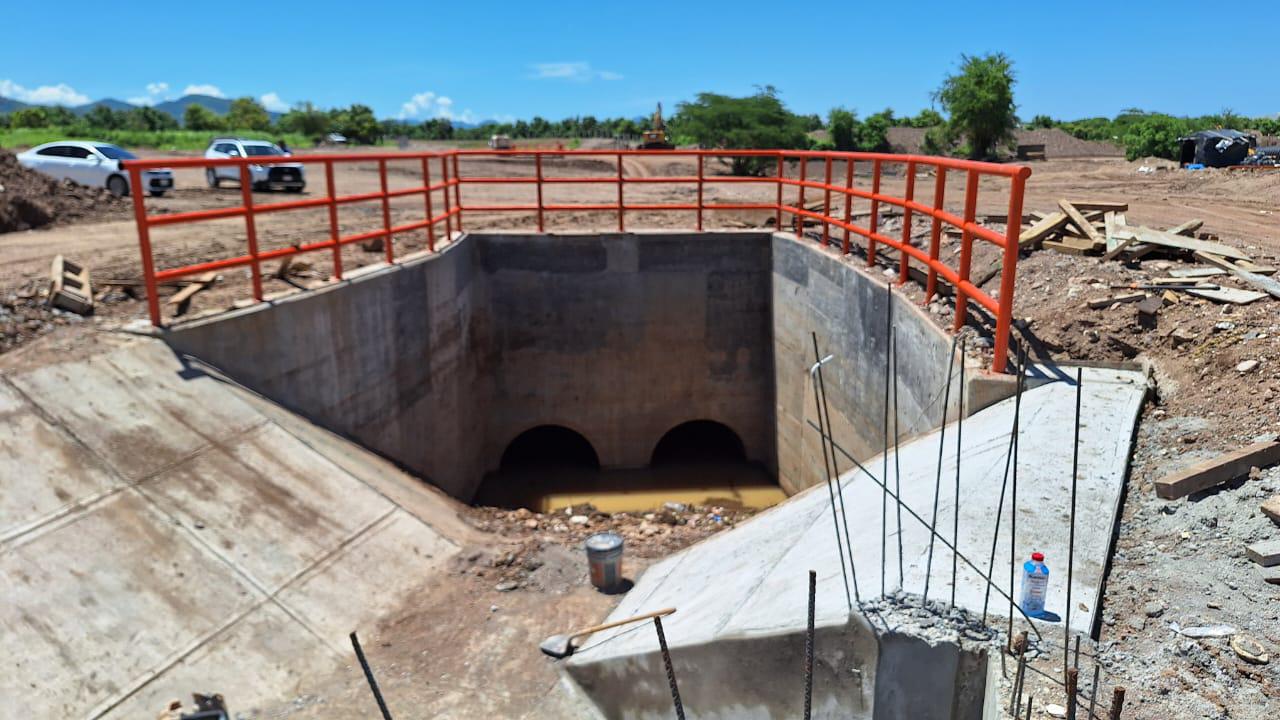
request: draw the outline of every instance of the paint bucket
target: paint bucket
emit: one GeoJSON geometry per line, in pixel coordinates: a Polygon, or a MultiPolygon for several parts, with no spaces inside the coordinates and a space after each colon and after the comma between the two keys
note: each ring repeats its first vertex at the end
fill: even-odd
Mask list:
{"type": "Polygon", "coordinates": [[[624,539],[619,534],[612,532],[596,533],[587,538],[584,544],[588,561],[591,581],[594,586],[602,591],[609,592],[619,587],[622,582],[622,559],[624,547],[624,539]]]}

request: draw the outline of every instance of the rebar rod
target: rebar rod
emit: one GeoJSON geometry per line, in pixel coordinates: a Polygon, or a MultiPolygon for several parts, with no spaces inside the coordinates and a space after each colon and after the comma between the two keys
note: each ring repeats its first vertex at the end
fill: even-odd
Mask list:
{"type": "MultiPolygon", "coordinates": [[[[852,578],[854,599],[860,606],[861,602],[859,586],[853,556],[851,540],[840,475],[837,456],[834,446],[830,446],[831,465],[843,528],[846,550],[849,560],[849,567],[852,578]]],[[[820,393],[822,414],[827,430],[824,442],[834,437],[825,385],[825,378],[822,372],[821,364],[825,364],[826,360],[819,364],[816,376],[818,389],[820,393]]],[[[812,333],[815,347],[815,355],[818,355],[816,332],[812,333]]]]}
{"type": "Polygon", "coordinates": [[[827,443],[825,437],[827,433],[823,421],[821,399],[819,393],[819,375],[822,363],[831,358],[824,359],[819,356],[818,351],[816,333],[813,333],[814,352],[817,357],[815,364],[810,369],[811,378],[813,382],[815,402],[815,410],[818,418],[824,470],[831,508],[838,555],[840,563],[842,579],[844,583],[849,611],[852,612],[853,604],[853,598],[849,585],[849,580],[844,558],[845,548],[841,541],[840,524],[837,515],[835,493],[832,486],[833,482],[827,443]]]}
{"type": "Polygon", "coordinates": [[[1110,720],[1120,720],[1123,709],[1126,690],[1124,686],[1116,686],[1113,691],[1113,697],[1110,712],[1110,720]]]}
{"type": "Polygon", "coordinates": [[[945,440],[949,399],[957,346],[958,336],[954,336],[952,340],[949,358],[947,380],[942,409],[941,427],[939,434],[939,446],[932,517],[928,527],[935,532],[931,534],[927,558],[925,582],[922,598],[922,608],[927,608],[928,595],[931,578],[931,573],[936,533],[936,529],[940,489],[942,462],[945,446],[945,440]]]}
{"type": "Polygon", "coordinates": [[[804,720],[810,720],[812,708],[812,696],[815,624],[816,582],[816,571],[809,570],[808,599],[808,612],[805,651],[804,680],[804,720]]]}
{"type": "Polygon", "coordinates": [[[884,386],[882,437],[883,441],[882,454],[882,476],[886,481],[882,495],[881,518],[881,596],[887,593],[886,583],[887,528],[888,512],[888,489],[887,485],[888,471],[890,382],[892,315],[892,283],[886,283],[885,310],[885,359],[883,388],[884,386]]]}
{"type": "MultiPolygon", "coordinates": [[[[1014,412],[1001,489],[994,523],[993,536],[987,571],[988,578],[994,577],[994,558],[997,550],[1000,527],[1009,478],[1009,473],[1012,460],[1015,438],[1019,431],[1021,395],[1024,377],[1024,356],[1020,347],[1017,363],[1017,377],[1015,383],[1015,393],[1014,412]]],[[[981,624],[985,625],[988,617],[991,585],[989,581],[985,592],[981,624]]],[[[1014,590],[1011,585],[1010,592],[1014,590]]]]}
{"type": "MultiPolygon", "coordinates": [[[[965,388],[965,351],[966,341],[962,338],[960,352],[961,364],[959,378],[958,407],[959,413],[957,428],[956,468],[953,507],[953,545],[958,553],[958,533],[960,513],[960,495],[961,473],[962,441],[963,436],[965,388]]],[[[957,576],[958,558],[953,551],[951,585],[950,608],[954,608],[957,588],[957,576]]]]}
{"type": "Polygon", "coordinates": [[[1078,672],[1079,666],[1081,636],[1076,634],[1074,642],[1073,666],[1078,672]]]}
{"type": "Polygon", "coordinates": [[[361,666],[384,720],[391,720],[392,717],[382,695],[372,670],[365,657],[358,639],[356,631],[352,631],[349,635],[350,640],[358,660],[361,666]]]}
{"type": "Polygon", "coordinates": [[[1078,680],[1078,669],[1074,668],[1069,668],[1066,672],[1066,690],[1067,711],[1066,720],[1077,720],[1077,702],[1078,680]]]}
{"type": "Polygon", "coordinates": [[[654,621],[657,634],[676,713],[678,720],[685,720],[684,710],[680,696],[671,658],[662,625],[661,617],[655,616],[654,621]]]}
{"type": "MultiPolygon", "coordinates": [[[[893,371],[892,383],[893,387],[894,462],[895,478],[895,494],[901,498],[900,447],[900,432],[898,404],[898,363],[896,333],[896,328],[891,334],[891,344],[893,371]]],[[[897,502],[896,506],[897,512],[896,516],[899,580],[898,585],[902,589],[905,583],[902,518],[901,502],[897,502]]]]}
{"type": "MultiPolygon", "coordinates": [[[[963,561],[978,577],[992,585],[1001,597],[1010,600],[1011,608],[1015,608],[1027,622],[1039,641],[1043,641],[1043,636],[1020,605],[1012,605],[1012,595],[993,584],[976,563],[963,554],[958,554],[959,560],[963,561]]],[[[891,493],[891,497],[902,506],[908,514],[930,532],[931,540],[936,540],[947,550],[955,551],[949,540],[939,532],[897,495],[891,493]]],[[[872,481],[883,488],[885,484],[869,471],[847,450],[838,444],[832,438],[832,448],[851,462],[865,475],[872,481]]],[[[811,421],[806,421],[812,429],[822,432],[821,428],[811,421]]]]}
{"type": "MultiPolygon", "coordinates": [[[[1009,574],[1009,603],[1007,637],[1012,637],[1014,622],[1014,611],[1015,575],[1017,564],[1017,515],[1018,511],[1017,500],[1019,441],[1020,433],[1015,433],[1013,437],[1013,449],[1010,491],[1010,551],[1009,574]]],[[[1025,366],[1021,370],[1017,388],[1018,398],[1015,402],[1020,402],[1021,393],[1025,382],[1025,366]]],[[[1019,603],[1019,609],[1025,615],[1025,611],[1019,603]]]]}
{"type": "Polygon", "coordinates": [[[1077,368],[1076,378],[1075,419],[1072,466],[1069,520],[1069,537],[1067,563],[1068,569],[1066,592],[1066,606],[1064,616],[1064,675],[1068,666],[1068,649],[1071,629],[1070,624],[1072,605],[1072,584],[1073,580],[1077,498],[1082,392],[1082,368],[1077,368]]]}
{"type": "Polygon", "coordinates": [[[1025,631],[1020,634],[1018,644],[1018,663],[1011,695],[1012,707],[1012,714],[1016,717],[1019,713],[1021,706],[1022,689],[1026,666],[1026,658],[1027,636],[1025,631]]]}
{"type": "Polygon", "coordinates": [[[1094,720],[1098,688],[1100,677],[1100,665],[1095,661],[1093,677],[1090,693],[1090,701],[1088,717],[1089,720],[1094,720]]]}
{"type": "Polygon", "coordinates": [[[1031,720],[1032,715],[1032,711],[1034,700],[1034,696],[1029,695],[1026,707],[1026,714],[1024,720],[1031,720]]]}

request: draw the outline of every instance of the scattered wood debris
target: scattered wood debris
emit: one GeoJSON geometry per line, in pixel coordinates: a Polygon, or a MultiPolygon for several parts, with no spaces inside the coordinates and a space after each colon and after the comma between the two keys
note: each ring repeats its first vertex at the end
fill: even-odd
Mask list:
{"type": "Polygon", "coordinates": [[[1260,508],[1262,512],[1274,522],[1280,525],[1280,494],[1271,497],[1263,503],[1260,508]]]}
{"type": "Polygon", "coordinates": [[[184,315],[189,309],[192,298],[198,293],[217,282],[219,276],[214,272],[209,272],[195,277],[190,283],[166,300],[166,305],[176,305],[175,316],[184,315]]]}
{"type": "Polygon", "coordinates": [[[1250,560],[1264,567],[1268,567],[1280,565],[1280,540],[1276,539],[1256,542],[1246,547],[1246,553],[1250,560]]]}

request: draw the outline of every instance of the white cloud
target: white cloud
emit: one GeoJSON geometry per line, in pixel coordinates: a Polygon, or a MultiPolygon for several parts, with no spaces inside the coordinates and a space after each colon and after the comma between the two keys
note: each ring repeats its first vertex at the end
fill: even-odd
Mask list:
{"type": "Polygon", "coordinates": [[[282,113],[289,111],[289,106],[276,92],[269,92],[260,96],[259,101],[267,111],[282,113]]]}
{"type": "Polygon", "coordinates": [[[594,80],[614,81],[623,79],[622,74],[611,71],[594,69],[589,62],[576,61],[578,62],[557,62],[537,63],[530,66],[533,73],[532,78],[537,79],[554,79],[581,82],[588,82],[594,80]]]}
{"type": "Polygon", "coordinates": [[[225,98],[225,94],[217,86],[210,84],[190,84],[184,90],[182,95],[205,95],[220,98],[225,98]]]}
{"type": "Polygon", "coordinates": [[[89,102],[89,98],[64,83],[50,86],[42,86],[30,89],[6,79],[0,81],[0,96],[6,97],[31,104],[46,105],[80,105],[89,102]]]}
{"type": "Polygon", "coordinates": [[[162,82],[154,82],[146,84],[146,89],[147,95],[127,98],[127,101],[132,104],[142,106],[152,106],[162,99],[170,99],[164,97],[169,89],[168,83],[162,82]]]}
{"type": "Polygon", "coordinates": [[[466,122],[474,122],[474,114],[469,108],[459,113],[454,108],[454,101],[448,96],[438,95],[433,92],[428,91],[413,95],[410,100],[402,104],[401,110],[398,116],[401,120],[436,118],[441,118],[466,122]]]}

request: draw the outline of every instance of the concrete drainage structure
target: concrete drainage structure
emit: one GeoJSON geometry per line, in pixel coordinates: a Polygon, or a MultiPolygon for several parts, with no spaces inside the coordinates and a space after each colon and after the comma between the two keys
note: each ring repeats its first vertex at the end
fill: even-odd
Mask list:
{"type": "MultiPolygon", "coordinates": [[[[940,423],[955,416],[962,395],[977,413],[966,420],[961,470],[953,432],[942,448],[941,478],[963,485],[963,508],[943,492],[936,528],[958,527],[960,552],[983,569],[995,530],[998,570],[1009,568],[1010,536],[993,522],[1012,417],[1011,383],[978,372],[942,406],[942,389],[951,374],[950,337],[912,303],[834,252],[783,233],[746,231],[702,233],[466,234],[436,253],[357,271],[324,288],[160,330],[164,342],[249,388],[467,501],[513,440],[531,428],[557,424],[587,438],[604,468],[644,466],[664,433],[690,420],[715,420],[737,433],[748,456],[772,469],[791,500],[651,567],[615,610],[617,618],[672,604],[680,610],[665,623],[690,718],[795,717],[800,706],[806,570],[818,571],[816,717],[994,718],[988,645],[948,634],[949,612],[936,627],[887,600],[852,610],[846,600],[826,489],[819,438],[813,428],[811,330],[834,359],[824,370],[836,442],[870,469],[899,467],[903,502],[926,519],[933,501],[940,423]],[[883,458],[885,398],[899,407],[902,448],[883,458]],[[898,345],[898,385],[885,395],[889,301],[898,345]]],[[[355,612],[334,597],[297,591],[313,575],[329,582],[328,558],[390,517],[407,529],[370,557],[394,564],[398,547],[435,543],[424,566],[437,566],[454,545],[412,511],[413,500],[400,483],[369,498],[371,525],[343,528],[284,567],[255,569],[253,558],[226,557],[226,573],[246,586],[237,597],[201,611],[203,626],[189,631],[172,618],[174,641],[123,642],[143,631],[122,620],[103,633],[105,647],[52,645],[33,618],[48,600],[28,587],[0,614],[28,643],[50,656],[71,652],[68,669],[112,657],[118,671],[101,692],[89,692],[65,676],[47,681],[65,714],[116,715],[144,706],[162,672],[178,672],[197,643],[228,636],[255,615],[283,611],[289,635],[335,652],[355,612]]],[[[194,436],[158,465],[121,449],[122,436],[95,429],[121,423],[143,434],[127,403],[85,412],[39,372],[0,384],[0,397],[34,422],[61,417],[59,443],[90,448],[115,468],[70,502],[45,497],[38,508],[15,508],[5,517],[6,569],[14,578],[36,566],[26,549],[129,501],[129,518],[103,520],[99,548],[140,517],[179,518],[181,544],[220,557],[194,530],[187,466],[221,450],[194,436]],[[152,480],[172,475],[175,491],[166,496],[152,480]]],[[[1095,620],[1133,428],[1145,387],[1141,374],[1091,369],[1086,375],[1080,507],[1090,509],[1077,530],[1074,596],[1087,608],[1071,616],[1073,630],[1089,632],[1095,620]]],[[[1023,396],[1023,494],[1016,557],[1038,548],[1062,558],[1074,388],[1057,369],[1041,369],[1040,385],[1023,396]]],[[[900,589],[918,594],[928,575],[937,601],[952,596],[952,554],[940,545],[929,566],[927,522],[881,525],[882,492],[868,474],[850,470],[840,477],[863,601],[900,589]],[[880,555],[885,537],[905,548],[901,579],[896,556],[880,555]]],[[[567,677],[608,717],[667,717],[671,699],[650,627],[592,636],[566,665],[567,677]]],[[[169,415],[208,413],[212,396],[153,353],[125,383],[140,384],[149,367],[165,367],[159,395],[187,393],[200,407],[169,407],[169,415]]],[[[237,398],[219,443],[242,443],[293,418],[256,419],[265,410],[237,398]]],[[[981,612],[989,585],[971,566],[959,564],[954,590],[957,617],[981,612]]],[[[46,559],[46,572],[122,562],[85,548],[86,556],[46,559]]],[[[374,487],[394,470],[371,459],[346,480],[354,488],[374,487]]],[[[242,453],[229,472],[250,486],[266,456],[242,453]]],[[[273,527],[257,528],[261,547],[297,532],[287,512],[273,527]]],[[[13,469],[35,464],[37,450],[1,438],[17,457],[13,469]]],[[[113,379],[143,355],[118,353],[108,363],[113,379]]],[[[151,570],[121,567],[129,583],[161,582],[151,570]]],[[[1063,597],[1065,573],[1054,574],[1049,596],[1063,597]]],[[[1010,593],[1008,577],[997,571],[996,592],[1010,593]]],[[[993,615],[1007,612],[1007,603],[993,595],[993,615]]],[[[75,625],[82,610],[67,610],[64,624],[75,625]]]]}

